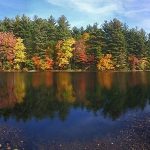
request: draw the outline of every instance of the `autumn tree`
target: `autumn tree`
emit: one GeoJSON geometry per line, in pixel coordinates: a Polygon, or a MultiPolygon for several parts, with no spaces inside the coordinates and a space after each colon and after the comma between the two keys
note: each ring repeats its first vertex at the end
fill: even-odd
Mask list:
{"type": "Polygon", "coordinates": [[[18,15],[14,18],[9,18],[5,17],[4,19],[0,20],[0,68],[6,70],[17,69],[21,69],[25,66],[27,70],[37,69],[44,70],[48,70],[55,69],[71,69],[96,70],[102,59],[106,57],[107,54],[111,54],[111,59],[116,70],[126,70],[130,69],[132,70],[139,69],[146,70],[150,69],[150,36],[143,29],[133,28],[130,29],[126,24],[124,24],[117,19],[114,19],[110,21],[105,21],[101,27],[96,23],[92,25],[88,25],[86,28],[80,27],[81,28],[75,27],[71,28],[70,24],[65,16],[61,16],[56,20],[52,15],[47,19],[36,16],[32,19],[25,15],[20,16],[18,15]],[[138,63],[136,61],[138,58],[138,63]]]}
{"type": "Polygon", "coordinates": [[[86,48],[85,41],[83,39],[79,39],[81,40],[76,41],[75,46],[75,48],[73,52],[73,62],[75,69],[76,67],[81,69],[85,69],[86,63],[87,65],[88,58],[86,52],[86,48]]]}
{"type": "Polygon", "coordinates": [[[34,56],[32,59],[34,66],[36,70],[52,70],[53,68],[53,60],[47,56],[46,55],[45,59],[42,59],[38,56],[34,56]]]}
{"type": "Polygon", "coordinates": [[[71,38],[63,41],[58,41],[58,42],[56,46],[57,54],[56,63],[56,67],[59,69],[68,69],[69,67],[69,65],[71,61],[71,59],[73,55],[73,48],[74,50],[73,45],[75,42],[76,41],[72,38],[71,38]]]}
{"type": "Polygon", "coordinates": [[[14,33],[8,33],[4,32],[3,34],[1,31],[0,36],[0,61],[2,65],[2,68],[5,69],[15,69],[19,70],[22,69],[22,62],[23,64],[26,60],[26,56],[25,47],[23,43],[23,40],[21,38],[17,38],[12,34],[14,33]]]}
{"type": "Polygon", "coordinates": [[[14,69],[20,70],[22,67],[23,63],[25,63],[26,59],[26,54],[25,49],[26,49],[23,43],[23,40],[20,38],[18,38],[16,44],[14,48],[15,50],[14,66],[14,69]]]}
{"type": "Polygon", "coordinates": [[[15,57],[15,50],[14,48],[16,44],[17,39],[16,38],[12,33],[0,32],[0,61],[2,65],[2,68],[5,69],[11,69],[13,66],[13,61],[15,57]]]}
{"type": "Polygon", "coordinates": [[[101,71],[106,70],[114,70],[115,69],[113,60],[112,59],[112,55],[111,54],[107,54],[103,56],[102,56],[99,61],[97,65],[98,70],[103,70],[101,71]]]}

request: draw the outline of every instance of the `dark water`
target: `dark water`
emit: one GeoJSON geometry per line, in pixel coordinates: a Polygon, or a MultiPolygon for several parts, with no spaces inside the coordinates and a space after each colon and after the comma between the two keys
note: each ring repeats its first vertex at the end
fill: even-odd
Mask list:
{"type": "Polygon", "coordinates": [[[21,133],[20,137],[26,142],[26,145],[32,149],[38,149],[42,145],[47,144],[52,142],[57,144],[77,141],[87,143],[96,139],[103,139],[109,135],[113,136],[118,135],[120,131],[126,128],[130,123],[131,125],[135,116],[137,121],[141,118],[150,116],[150,72],[120,73],[107,72],[101,73],[54,73],[47,72],[43,73],[0,73],[0,126],[2,126],[13,130],[18,129],[21,133]]]}

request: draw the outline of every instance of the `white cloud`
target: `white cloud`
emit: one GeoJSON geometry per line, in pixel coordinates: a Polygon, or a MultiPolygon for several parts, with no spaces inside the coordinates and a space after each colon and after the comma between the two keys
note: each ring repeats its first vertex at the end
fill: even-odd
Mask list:
{"type": "Polygon", "coordinates": [[[135,26],[144,26],[142,27],[150,30],[150,29],[148,26],[150,23],[149,24],[150,12],[150,5],[149,0],[142,0],[142,2],[139,2],[139,0],[45,0],[48,2],[53,5],[64,8],[65,9],[71,9],[77,12],[78,13],[82,13],[82,15],[85,15],[89,18],[85,18],[85,20],[94,20],[98,19],[102,24],[103,20],[111,19],[115,17],[123,18],[122,19],[122,21],[124,21],[133,26],[135,23],[135,26]]]}
{"type": "Polygon", "coordinates": [[[92,3],[88,2],[90,3],[86,2],[88,1],[84,2],[85,1],[81,2],[78,0],[74,1],[76,0],[73,1],[73,0],[72,1],[75,7],[77,7],[78,10],[88,13],[95,14],[104,14],[109,13],[113,11],[116,11],[117,9],[117,5],[115,4],[110,4],[102,6],[97,7],[95,4],[96,3],[92,3]]]}
{"type": "Polygon", "coordinates": [[[47,0],[50,4],[62,7],[69,7],[75,10],[89,14],[104,14],[111,13],[117,11],[119,7],[118,6],[119,3],[114,3],[112,2],[117,0],[110,1],[112,0],[54,0],[56,1],[52,0],[47,0]]]}
{"type": "Polygon", "coordinates": [[[150,9],[144,8],[145,9],[131,10],[124,12],[121,13],[126,17],[132,18],[137,17],[139,18],[140,17],[142,13],[150,13],[150,9]]]}
{"type": "Polygon", "coordinates": [[[141,3],[136,1],[139,1],[137,0],[45,0],[48,2],[53,5],[59,6],[62,7],[69,7],[79,11],[81,11],[85,13],[97,14],[114,13],[119,13],[123,14],[128,15],[135,13],[146,12],[144,11],[148,12],[150,11],[149,6],[150,8],[150,3],[149,5],[148,0],[145,0],[141,3]]]}

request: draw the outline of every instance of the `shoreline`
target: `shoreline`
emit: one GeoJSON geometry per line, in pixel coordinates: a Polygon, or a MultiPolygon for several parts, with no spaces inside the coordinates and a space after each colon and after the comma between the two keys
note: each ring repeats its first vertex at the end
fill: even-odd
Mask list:
{"type": "Polygon", "coordinates": [[[86,72],[84,73],[88,72],[86,73],[90,72],[88,73],[93,72],[93,73],[96,72],[94,73],[103,72],[110,72],[114,73],[112,72],[116,73],[119,72],[117,73],[122,73],[137,72],[150,72],[150,70],[118,70],[114,71],[112,70],[100,71],[96,70],[98,71],[90,70],[49,70],[45,71],[37,70],[21,71],[10,71],[4,70],[6,71],[0,71],[0,73],[38,73],[49,72],[53,72],[51,73],[56,72],[69,72],[67,73],[71,72],[69,73],[75,73],[80,72],[78,73],[82,72],[80,73],[84,72],[82,73],[86,72]]]}

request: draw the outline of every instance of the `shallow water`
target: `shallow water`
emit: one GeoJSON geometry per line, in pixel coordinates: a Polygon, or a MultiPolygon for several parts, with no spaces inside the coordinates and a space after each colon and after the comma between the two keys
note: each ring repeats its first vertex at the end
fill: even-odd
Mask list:
{"type": "MultiPolygon", "coordinates": [[[[112,72],[84,73],[57,73],[45,72],[43,73],[0,73],[0,127],[6,127],[6,130],[10,129],[14,130],[17,129],[16,137],[18,135],[19,140],[25,142],[24,146],[28,149],[42,149],[43,145],[53,144],[53,148],[57,145],[61,149],[65,144],[74,143],[80,143],[80,145],[98,140],[108,139],[108,137],[115,137],[121,134],[120,132],[128,128],[130,124],[138,124],[141,120],[141,118],[149,119],[150,115],[150,72],[140,72],[116,73],[112,72]],[[136,117],[136,123],[133,121],[136,117]]],[[[4,139],[0,133],[0,142],[4,144],[4,140],[9,141],[14,147],[14,142],[11,141],[11,136],[9,133],[4,139]]]]}

